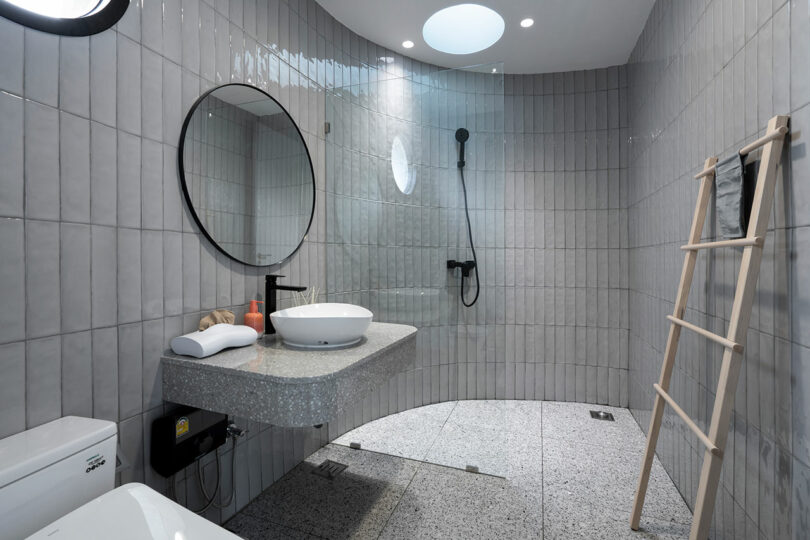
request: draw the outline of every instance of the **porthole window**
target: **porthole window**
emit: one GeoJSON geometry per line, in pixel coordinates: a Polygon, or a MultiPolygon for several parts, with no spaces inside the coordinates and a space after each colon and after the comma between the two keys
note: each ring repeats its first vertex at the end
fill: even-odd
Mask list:
{"type": "Polygon", "coordinates": [[[101,32],[111,27],[119,21],[129,5],[129,0],[0,0],[0,15],[27,27],[54,34],[73,36],[86,36],[101,32]]]}
{"type": "Polygon", "coordinates": [[[395,182],[399,190],[404,194],[410,195],[414,189],[416,181],[415,173],[409,163],[408,154],[403,141],[399,136],[395,136],[393,140],[391,152],[391,162],[392,170],[395,182]]]}

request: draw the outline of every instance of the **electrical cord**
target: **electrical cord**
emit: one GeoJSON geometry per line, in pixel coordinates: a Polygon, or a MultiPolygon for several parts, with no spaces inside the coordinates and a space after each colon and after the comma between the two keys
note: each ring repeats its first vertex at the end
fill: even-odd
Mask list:
{"type": "MultiPolygon", "coordinates": [[[[230,494],[226,502],[221,504],[215,502],[216,496],[220,489],[221,475],[221,459],[218,451],[216,454],[216,483],[212,494],[210,496],[205,486],[205,482],[201,458],[196,459],[196,465],[198,485],[206,503],[203,507],[199,509],[187,508],[197,514],[202,514],[212,507],[220,509],[226,508],[232,503],[235,493],[235,461],[237,438],[242,435],[238,433],[229,433],[232,442],[231,463],[231,489],[230,494]]],[[[171,498],[176,501],[176,475],[172,475],[169,485],[171,498]]]]}
{"type": "Polygon", "coordinates": [[[205,483],[203,478],[203,474],[198,461],[198,482],[200,489],[206,500],[210,500],[215,508],[221,509],[227,507],[232,503],[235,491],[235,472],[236,436],[231,436],[232,441],[231,464],[231,489],[230,494],[226,502],[221,504],[213,502],[219,486],[219,464],[220,458],[217,454],[217,486],[211,496],[209,496],[205,487],[205,483]]]}
{"type": "Polygon", "coordinates": [[[473,300],[469,303],[466,302],[464,288],[464,277],[461,278],[461,300],[464,306],[469,307],[473,306],[476,302],[480,293],[480,280],[477,259],[471,227],[466,186],[464,175],[463,162],[460,162],[459,170],[460,172],[464,199],[466,220],[469,240],[474,262],[474,268],[476,284],[476,292],[473,300]]]}

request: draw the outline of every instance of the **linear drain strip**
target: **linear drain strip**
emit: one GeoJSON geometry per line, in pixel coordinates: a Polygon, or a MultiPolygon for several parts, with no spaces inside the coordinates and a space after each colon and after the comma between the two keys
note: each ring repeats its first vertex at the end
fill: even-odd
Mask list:
{"type": "Polygon", "coordinates": [[[327,459],[320,464],[317,468],[312,471],[313,474],[329,479],[333,479],[343,472],[348,466],[344,464],[327,459]]]}

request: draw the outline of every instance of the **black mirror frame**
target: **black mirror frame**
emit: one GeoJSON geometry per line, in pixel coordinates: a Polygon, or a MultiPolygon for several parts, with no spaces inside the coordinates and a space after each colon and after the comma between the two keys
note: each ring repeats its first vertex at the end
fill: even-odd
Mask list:
{"type": "Polygon", "coordinates": [[[222,253],[232,260],[248,266],[259,267],[281,266],[290,260],[300,249],[307,237],[313,221],[316,204],[316,197],[317,193],[315,175],[312,159],[308,146],[300,129],[287,110],[278,101],[263,90],[252,85],[241,83],[230,83],[215,87],[205,92],[194,102],[186,116],[181,130],[178,147],[178,163],[181,186],[186,204],[202,234],[222,253]],[[259,265],[238,259],[221,247],[208,232],[197,213],[193,205],[187,184],[183,162],[184,144],[187,130],[192,117],[200,103],[209,95],[218,89],[227,86],[244,86],[258,91],[277,104],[287,117],[295,128],[305,149],[311,173],[313,194],[311,211],[307,226],[296,248],[282,260],[265,265],[259,265]]]}
{"type": "Polygon", "coordinates": [[[74,18],[54,18],[32,12],[9,2],[5,0],[0,0],[0,16],[29,28],[53,34],[76,37],[94,35],[112,27],[121,19],[129,6],[131,0],[110,0],[109,4],[96,13],[82,17],[74,18]]]}

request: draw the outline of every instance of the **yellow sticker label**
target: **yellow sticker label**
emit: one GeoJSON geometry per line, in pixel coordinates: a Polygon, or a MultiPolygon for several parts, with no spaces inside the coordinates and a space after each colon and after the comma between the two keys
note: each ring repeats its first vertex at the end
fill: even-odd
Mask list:
{"type": "Polygon", "coordinates": [[[176,422],[176,427],[175,425],[176,433],[176,438],[178,438],[185,434],[189,432],[189,421],[187,417],[180,417],[176,422]]]}

